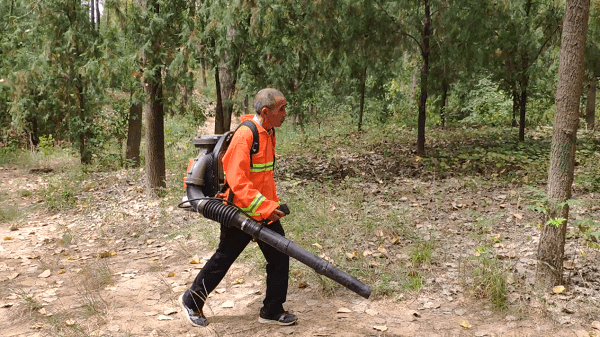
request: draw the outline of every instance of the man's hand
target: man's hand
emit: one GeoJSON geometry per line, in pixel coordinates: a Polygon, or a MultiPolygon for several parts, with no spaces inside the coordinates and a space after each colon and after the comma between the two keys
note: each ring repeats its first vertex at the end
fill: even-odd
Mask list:
{"type": "Polygon", "coordinates": [[[275,209],[267,219],[270,223],[273,222],[277,221],[281,218],[285,216],[285,213],[284,213],[278,209],[275,209]]]}

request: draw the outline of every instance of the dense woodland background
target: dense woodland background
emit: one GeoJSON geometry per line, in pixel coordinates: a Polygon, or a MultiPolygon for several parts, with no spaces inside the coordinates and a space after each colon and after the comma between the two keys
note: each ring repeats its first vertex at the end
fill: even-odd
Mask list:
{"type": "MultiPolygon", "coordinates": [[[[3,0],[0,4],[0,152],[58,146],[75,148],[82,163],[109,162],[122,166],[145,164],[149,185],[156,190],[166,186],[164,121],[176,116],[188,120],[192,130],[210,115],[215,115],[215,134],[230,130],[232,116],[250,111],[252,97],[260,87],[273,86],[284,92],[289,103],[288,115],[298,129],[319,128],[325,118],[349,115],[357,132],[384,130],[388,132],[404,127],[414,130],[413,153],[421,158],[440,154],[428,148],[427,131],[433,128],[445,130],[510,126],[515,142],[529,143],[528,129],[553,125],[565,9],[571,4],[589,6],[589,26],[586,13],[573,21],[582,25],[578,36],[586,41],[583,84],[569,93],[577,93],[579,129],[594,130],[597,80],[600,75],[600,2],[544,0],[397,0],[233,1],[211,0],[90,0],[3,0]],[[145,134],[145,154],[139,151],[145,134]]],[[[562,209],[571,194],[562,197],[562,209]]]]}

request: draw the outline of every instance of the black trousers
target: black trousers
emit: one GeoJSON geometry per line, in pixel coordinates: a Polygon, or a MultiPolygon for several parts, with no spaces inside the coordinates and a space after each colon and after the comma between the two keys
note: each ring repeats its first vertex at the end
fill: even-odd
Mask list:
{"type": "MultiPolygon", "coordinates": [[[[250,235],[237,228],[221,225],[220,243],[216,251],[196,277],[190,289],[193,297],[184,299],[188,307],[201,309],[208,294],[217,287],[233,263],[252,239],[250,235]]],[[[266,269],[267,274],[266,283],[266,294],[263,303],[263,312],[269,316],[284,313],[283,304],[286,300],[289,272],[289,257],[270,246],[259,241],[259,246],[267,262],[266,269]]],[[[266,227],[283,236],[284,232],[279,220],[266,227]]]]}

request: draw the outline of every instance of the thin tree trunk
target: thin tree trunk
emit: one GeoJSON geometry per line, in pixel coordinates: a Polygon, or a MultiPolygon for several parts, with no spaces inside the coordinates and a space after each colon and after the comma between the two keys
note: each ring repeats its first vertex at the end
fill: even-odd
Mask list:
{"type": "Polygon", "coordinates": [[[512,127],[516,127],[517,125],[516,117],[517,113],[519,110],[519,97],[518,93],[516,89],[513,89],[512,94],[513,101],[512,110],[512,116],[511,125],[512,127]]]}
{"type": "Polygon", "coordinates": [[[220,84],[219,67],[217,64],[215,67],[215,80],[216,96],[215,123],[215,134],[224,134],[224,117],[222,97],[220,88],[221,86],[220,84]]]}
{"type": "Polygon", "coordinates": [[[89,0],[90,10],[90,18],[93,28],[95,25],[95,0],[89,0]]]}
{"type": "Polygon", "coordinates": [[[579,119],[579,101],[583,89],[582,85],[584,76],[584,51],[589,14],[590,0],[567,0],[566,4],[560,53],[559,80],[555,98],[556,108],[548,180],[548,191],[547,220],[560,225],[546,224],[542,225],[542,231],[538,247],[538,261],[536,275],[538,285],[546,287],[562,284],[563,280],[563,264],[565,240],[569,211],[569,207],[566,203],[571,197],[574,174],[574,159],[576,147],[576,136],[579,119]]]}
{"type": "Polygon", "coordinates": [[[366,84],[366,80],[367,66],[364,66],[363,71],[362,69],[360,88],[360,99],[359,112],[358,129],[359,133],[361,131],[363,120],[364,106],[365,98],[366,84]]]}
{"type": "Polygon", "coordinates": [[[442,82],[442,95],[441,99],[440,116],[441,124],[442,128],[445,128],[446,124],[446,111],[448,96],[449,87],[448,83],[449,82],[444,79],[442,82]]]}
{"type": "Polygon", "coordinates": [[[523,80],[525,81],[524,85],[525,87],[521,89],[521,91],[519,97],[519,109],[520,113],[519,114],[520,118],[519,125],[519,140],[520,142],[524,142],[525,138],[525,132],[526,114],[527,92],[526,86],[527,84],[527,80],[523,80]]]}
{"type": "Polygon", "coordinates": [[[202,59],[201,64],[201,70],[202,84],[205,89],[207,86],[207,76],[206,74],[207,70],[207,66],[206,59],[202,59]]]}
{"type": "Polygon", "coordinates": [[[418,125],[417,148],[417,156],[425,156],[425,134],[426,112],[426,105],[428,93],[428,84],[429,60],[430,52],[429,41],[431,34],[431,17],[429,0],[425,0],[425,21],[423,27],[423,37],[421,49],[423,60],[423,64],[421,74],[420,96],[419,105],[418,125]]]}
{"type": "Polygon", "coordinates": [[[129,111],[128,130],[126,148],[126,160],[131,163],[133,167],[138,167],[140,163],[140,150],[142,123],[142,108],[141,104],[135,103],[131,103],[129,111]]]}
{"type": "Polygon", "coordinates": [[[99,4],[99,0],[90,0],[92,1],[96,1],[96,7],[95,5],[96,11],[96,26],[98,32],[100,29],[100,13],[99,4]]]}
{"type": "Polygon", "coordinates": [[[587,99],[586,104],[586,122],[589,129],[594,130],[595,126],[595,107],[596,99],[597,79],[593,74],[588,85],[587,99]]]}
{"type": "Polygon", "coordinates": [[[78,82],[76,86],[78,92],[79,108],[79,118],[82,125],[80,130],[78,130],[80,161],[83,164],[90,164],[92,158],[91,151],[89,150],[87,142],[90,137],[89,132],[89,122],[87,116],[87,104],[84,90],[81,77],[78,75],[78,82]]]}
{"type": "Polygon", "coordinates": [[[220,82],[221,90],[221,96],[223,107],[223,132],[226,132],[230,130],[231,122],[231,117],[233,113],[233,99],[232,101],[234,95],[236,82],[235,69],[231,69],[226,63],[222,62],[219,70],[220,74],[219,78],[220,82]]]}

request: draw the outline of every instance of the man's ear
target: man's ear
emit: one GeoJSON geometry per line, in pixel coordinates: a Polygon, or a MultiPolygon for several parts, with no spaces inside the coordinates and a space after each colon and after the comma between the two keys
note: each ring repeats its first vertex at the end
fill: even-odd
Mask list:
{"type": "Polygon", "coordinates": [[[260,115],[262,116],[266,116],[265,115],[268,109],[266,108],[268,107],[262,107],[260,111],[260,115]]]}

